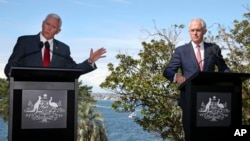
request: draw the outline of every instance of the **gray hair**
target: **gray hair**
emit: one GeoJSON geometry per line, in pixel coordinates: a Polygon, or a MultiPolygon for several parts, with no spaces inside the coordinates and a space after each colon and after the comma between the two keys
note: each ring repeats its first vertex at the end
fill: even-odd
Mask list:
{"type": "Polygon", "coordinates": [[[60,16],[54,13],[49,13],[51,14],[48,14],[44,20],[45,21],[50,17],[52,17],[58,19],[59,23],[59,29],[60,29],[62,25],[62,21],[60,16]]]}
{"type": "Polygon", "coordinates": [[[206,29],[206,24],[204,20],[200,18],[195,18],[191,20],[189,24],[189,28],[191,24],[193,21],[200,21],[201,24],[203,29],[206,29]]]}

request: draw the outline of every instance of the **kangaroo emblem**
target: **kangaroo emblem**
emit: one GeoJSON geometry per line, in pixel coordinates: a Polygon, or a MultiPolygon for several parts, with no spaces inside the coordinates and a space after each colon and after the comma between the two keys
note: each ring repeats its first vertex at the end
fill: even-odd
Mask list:
{"type": "Polygon", "coordinates": [[[28,112],[40,112],[38,111],[41,101],[41,96],[38,96],[38,100],[37,101],[34,105],[32,110],[25,111],[28,112]]]}

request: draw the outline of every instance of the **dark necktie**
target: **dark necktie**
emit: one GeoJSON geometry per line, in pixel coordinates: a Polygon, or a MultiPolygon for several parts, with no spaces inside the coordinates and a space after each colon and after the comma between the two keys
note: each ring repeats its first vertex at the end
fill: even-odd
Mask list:
{"type": "Polygon", "coordinates": [[[48,67],[50,64],[50,46],[47,40],[45,43],[44,53],[43,60],[43,65],[44,67],[48,67]]]}
{"type": "Polygon", "coordinates": [[[199,65],[200,70],[202,70],[202,61],[201,57],[200,46],[198,45],[196,46],[197,52],[196,53],[197,61],[199,65]]]}

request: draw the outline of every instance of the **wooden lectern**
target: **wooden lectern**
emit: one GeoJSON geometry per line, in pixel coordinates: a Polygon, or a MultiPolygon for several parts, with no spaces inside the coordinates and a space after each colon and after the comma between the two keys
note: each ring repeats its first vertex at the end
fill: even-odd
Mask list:
{"type": "Polygon", "coordinates": [[[11,69],[10,84],[10,95],[9,112],[8,131],[8,135],[9,141],[76,141],[77,137],[77,109],[78,87],[78,77],[82,74],[82,70],[68,69],[44,68],[28,68],[14,67],[11,69]]]}
{"type": "Polygon", "coordinates": [[[224,139],[227,137],[233,137],[234,132],[236,128],[240,128],[242,124],[242,82],[250,78],[250,73],[231,73],[209,72],[198,72],[187,80],[181,85],[180,85],[178,89],[185,92],[185,105],[186,109],[187,117],[186,121],[188,121],[188,128],[187,135],[188,141],[202,141],[206,140],[216,141],[220,139],[224,139]]]}

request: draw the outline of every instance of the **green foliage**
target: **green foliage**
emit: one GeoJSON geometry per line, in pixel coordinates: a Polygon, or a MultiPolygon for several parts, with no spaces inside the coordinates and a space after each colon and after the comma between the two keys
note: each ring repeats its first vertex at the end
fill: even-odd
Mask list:
{"type": "Polygon", "coordinates": [[[181,140],[183,138],[183,134],[181,120],[181,111],[177,104],[178,93],[176,85],[170,85],[168,81],[164,78],[162,74],[166,64],[167,64],[171,57],[173,52],[174,46],[173,44],[162,39],[158,41],[152,39],[150,43],[142,42],[144,49],[139,52],[140,59],[133,59],[131,56],[123,54],[119,54],[115,57],[120,60],[119,64],[115,69],[113,64],[108,64],[109,71],[112,72],[100,86],[103,88],[107,88],[111,90],[117,94],[121,95],[121,101],[115,101],[112,106],[115,110],[119,112],[130,111],[134,111],[136,107],[140,106],[142,108],[141,113],[143,115],[142,118],[136,117],[136,122],[146,130],[161,135],[162,138],[168,138],[177,140],[181,140]]]}
{"type": "Polygon", "coordinates": [[[82,86],[82,82],[80,80],[79,84],[79,88],[78,105],[78,134],[77,141],[107,141],[107,137],[106,130],[104,123],[104,120],[101,113],[97,111],[96,110],[95,108],[96,102],[91,95],[91,91],[92,87],[84,86],[82,86]]]}
{"type": "Polygon", "coordinates": [[[8,118],[8,110],[9,94],[9,83],[6,79],[0,78],[0,115],[4,120],[6,122],[8,118]]]}

